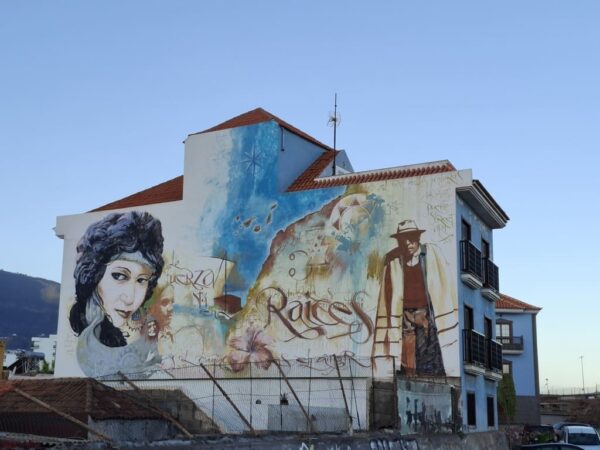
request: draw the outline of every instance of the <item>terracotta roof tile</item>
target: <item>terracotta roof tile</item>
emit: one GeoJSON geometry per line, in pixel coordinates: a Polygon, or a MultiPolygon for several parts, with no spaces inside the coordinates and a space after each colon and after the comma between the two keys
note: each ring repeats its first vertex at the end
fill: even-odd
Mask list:
{"type": "Polygon", "coordinates": [[[509,296],[504,294],[500,294],[500,300],[496,304],[496,309],[508,309],[523,310],[538,311],[542,309],[538,307],[531,305],[509,296]]]}
{"type": "Polygon", "coordinates": [[[321,175],[323,171],[333,160],[334,153],[331,151],[326,151],[319,156],[287,189],[288,192],[303,190],[314,182],[315,179],[321,175]]]}
{"type": "Polygon", "coordinates": [[[162,203],[182,200],[183,194],[183,175],[139,192],[89,211],[92,212],[140,206],[152,204],[162,203]]]}
{"type": "Polygon", "coordinates": [[[454,166],[448,161],[441,161],[423,164],[370,171],[353,173],[333,176],[329,177],[317,178],[327,166],[333,158],[333,152],[326,152],[319,157],[313,164],[290,185],[287,192],[324,188],[354,184],[412,177],[424,175],[428,175],[456,170],[454,166]]]}
{"type": "Polygon", "coordinates": [[[332,150],[330,147],[290,124],[262,108],[257,108],[228,120],[220,124],[200,132],[190,134],[190,136],[209,132],[256,124],[272,120],[276,122],[282,127],[295,134],[327,150],[332,150]]]}

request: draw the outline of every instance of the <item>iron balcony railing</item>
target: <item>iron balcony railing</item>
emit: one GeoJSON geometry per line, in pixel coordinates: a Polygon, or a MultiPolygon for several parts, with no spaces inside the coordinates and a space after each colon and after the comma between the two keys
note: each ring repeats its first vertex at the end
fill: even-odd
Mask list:
{"type": "Polygon", "coordinates": [[[463,350],[465,363],[468,363],[482,366],[486,366],[486,347],[485,343],[486,339],[485,336],[473,330],[465,329],[463,332],[463,350]]]}
{"type": "Polygon", "coordinates": [[[490,288],[499,293],[499,274],[498,267],[488,258],[484,258],[482,262],[483,266],[483,287],[490,288]]]}
{"type": "Polygon", "coordinates": [[[502,352],[503,346],[498,342],[489,338],[487,341],[487,363],[486,368],[496,372],[502,372],[502,352]]]}
{"type": "Polygon", "coordinates": [[[504,350],[514,350],[521,351],[524,349],[524,345],[523,336],[498,336],[496,340],[501,343],[504,350]]]}
{"type": "Polygon", "coordinates": [[[462,240],[460,243],[460,248],[461,272],[467,272],[475,276],[481,280],[482,278],[482,262],[481,253],[470,241],[462,240]]]}
{"type": "Polygon", "coordinates": [[[502,369],[502,345],[498,342],[492,339],[488,339],[483,335],[474,330],[465,329],[463,332],[463,351],[465,363],[477,365],[489,370],[500,372],[502,369]]]}

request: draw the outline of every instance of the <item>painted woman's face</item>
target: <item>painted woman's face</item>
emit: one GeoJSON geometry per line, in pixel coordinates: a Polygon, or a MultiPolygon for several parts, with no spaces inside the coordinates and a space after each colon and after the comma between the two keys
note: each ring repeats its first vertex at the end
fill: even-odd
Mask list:
{"type": "Polygon", "coordinates": [[[172,286],[168,286],[163,292],[158,302],[158,306],[161,317],[166,324],[168,324],[172,317],[173,311],[174,295],[172,286]]]}
{"type": "Polygon", "coordinates": [[[97,290],[107,314],[111,319],[114,326],[120,328],[124,325],[131,316],[142,304],[146,295],[148,283],[154,271],[149,266],[137,262],[117,259],[107,265],[105,273],[98,285],[97,290]]]}

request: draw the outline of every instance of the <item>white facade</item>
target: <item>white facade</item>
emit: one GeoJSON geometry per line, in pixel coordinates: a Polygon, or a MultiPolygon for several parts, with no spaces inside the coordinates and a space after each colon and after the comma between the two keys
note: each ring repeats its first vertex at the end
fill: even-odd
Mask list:
{"type": "Polygon", "coordinates": [[[51,334],[47,337],[32,337],[32,351],[42,353],[44,354],[44,359],[50,368],[54,367],[56,357],[57,335],[55,334],[51,334]]]}

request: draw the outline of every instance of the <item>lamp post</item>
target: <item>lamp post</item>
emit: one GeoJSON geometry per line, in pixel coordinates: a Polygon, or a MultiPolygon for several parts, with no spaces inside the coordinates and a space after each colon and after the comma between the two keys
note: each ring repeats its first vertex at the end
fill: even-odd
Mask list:
{"type": "Polygon", "coordinates": [[[582,383],[582,393],[585,394],[585,386],[584,377],[583,360],[583,355],[578,358],[581,360],[581,365],[582,383]]]}

